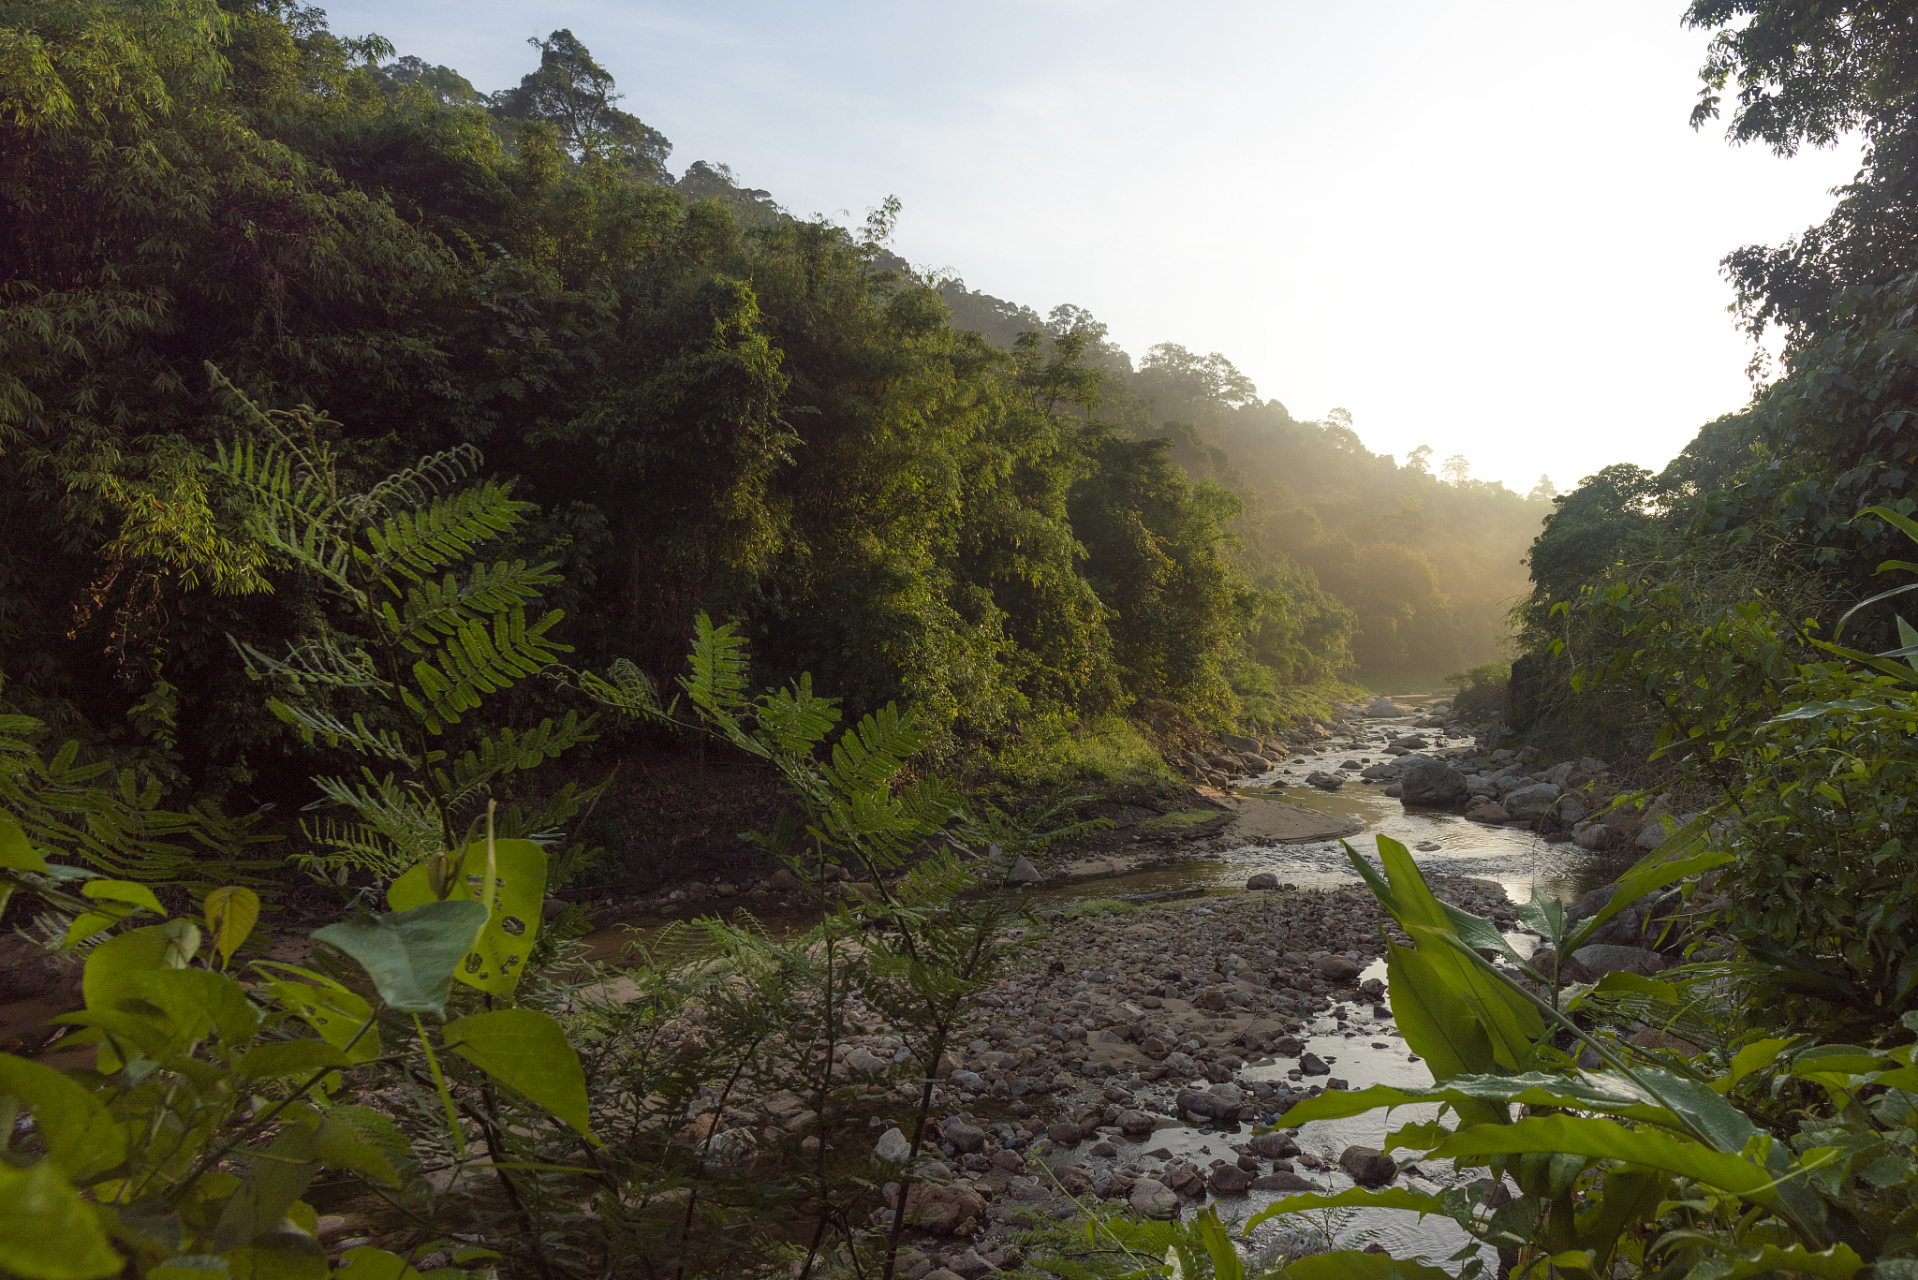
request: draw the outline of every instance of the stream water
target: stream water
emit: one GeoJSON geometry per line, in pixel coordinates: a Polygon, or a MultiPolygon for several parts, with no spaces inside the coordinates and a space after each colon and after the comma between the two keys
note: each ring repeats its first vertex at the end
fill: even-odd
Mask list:
{"type": "MultiPolygon", "coordinates": [[[[1570,843],[1552,843],[1523,828],[1485,826],[1448,813],[1408,810],[1381,785],[1353,779],[1333,793],[1303,785],[1306,774],[1350,760],[1380,761],[1385,738],[1406,731],[1408,720],[1367,720],[1317,750],[1292,753],[1278,770],[1235,782],[1237,794],[1273,798],[1361,823],[1364,831],[1347,839],[1273,846],[1248,844],[1168,868],[1036,892],[1035,898],[1060,904],[1198,888],[1209,894],[1243,892],[1247,877],[1263,870],[1302,888],[1356,882],[1342,843],[1373,856],[1379,834],[1401,841],[1428,870],[1497,882],[1515,903],[1528,901],[1534,889],[1569,903],[1587,890],[1613,881],[1629,862],[1595,856],[1570,843]]],[[[1419,1086],[1431,1083],[1429,1071],[1408,1050],[1390,1017],[1376,1018],[1367,1006],[1351,1006],[1342,1023],[1328,1013],[1309,1021],[1301,1039],[1356,1090],[1376,1084],[1419,1086]]],[[[1471,1242],[1449,1219],[1383,1211],[1361,1211],[1344,1215],[1335,1232],[1340,1246],[1358,1248],[1375,1241],[1398,1257],[1418,1254],[1454,1273],[1463,1264],[1443,1261],[1471,1242]]],[[[1302,1126],[1297,1141],[1328,1168],[1306,1173],[1331,1190],[1353,1185],[1337,1167],[1337,1156],[1350,1144],[1383,1148],[1388,1130],[1435,1117],[1436,1107],[1406,1107],[1302,1126]]],[[[1232,1159],[1232,1143],[1244,1141],[1249,1129],[1162,1128],[1138,1142],[1120,1143],[1120,1167],[1161,1148],[1204,1169],[1214,1158],[1232,1159]]],[[[1445,1161],[1429,1161],[1400,1175],[1401,1185],[1429,1192],[1483,1176],[1483,1170],[1453,1171],[1445,1161]]],[[[1241,1222],[1280,1195],[1256,1192],[1216,1203],[1222,1218],[1241,1222]]],[[[1263,1079],[1284,1082],[1290,1061],[1251,1064],[1237,1074],[1242,1083],[1263,1079]]],[[[1514,948],[1527,955],[1538,939],[1513,933],[1514,948]]],[[[1254,1243],[1285,1229],[1276,1221],[1254,1233],[1254,1243]]],[[[1363,977],[1386,977],[1382,959],[1368,969],[1363,977]]]]}

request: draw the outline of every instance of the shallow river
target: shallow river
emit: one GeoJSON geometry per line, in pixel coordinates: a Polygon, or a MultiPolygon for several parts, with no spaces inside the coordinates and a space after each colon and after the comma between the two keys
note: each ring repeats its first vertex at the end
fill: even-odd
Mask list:
{"type": "MultiPolygon", "coordinates": [[[[1452,814],[1408,811],[1380,785],[1354,779],[1332,794],[1302,785],[1306,773],[1351,759],[1384,759],[1374,746],[1332,746],[1288,757],[1285,766],[1261,777],[1240,779],[1234,789],[1241,795],[1271,797],[1361,823],[1365,831],[1344,841],[1362,854],[1376,855],[1376,836],[1386,835],[1410,847],[1421,865],[1434,871],[1498,882],[1515,903],[1528,901],[1534,888],[1566,902],[1615,878],[1629,864],[1594,856],[1570,843],[1550,843],[1527,830],[1479,825],[1452,814]]],[[[1035,899],[1057,904],[1197,888],[1212,894],[1242,892],[1248,875],[1265,870],[1300,888],[1357,882],[1339,840],[1277,846],[1246,845],[1174,867],[1036,892],[1035,899]]],[[[1306,1048],[1333,1064],[1333,1072],[1357,1090],[1374,1084],[1417,1086],[1432,1082],[1423,1063],[1413,1060],[1390,1017],[1376,1020],[1368,1006],[1352,1006],[1343,1025],[1328,1014],[1307,1023],[1306,1048]]],[[[1461,1264],[1443,1261],[1470,1241],[1450,1220],[1383,1211],[1348,1214],[1335,1227],[1339,1244],[1356,1248],[1375,1241],[1400,1257],[1418,1254],[1454,1273],[1461,1264]]],[[[1389,1128],[1434,1118],[1436,1107],[1409,1108],[1305,1125],[1297,1138],[1303,1151],[1318,1155],[1331,1171],[1300,1170],[1332,1190],[1351,1186],[1335,1159],[1349,1144],[1382,1147],[1389,1128]]],[[[1214,1158],[1232,1159],[1231,1143],[1245,1141],[1249,1126],[1231,1130],[1163,1128],[1140,1142],[1120,1144],[1119,1167],[1161,1147],[1204,1168],[1214,1158]]],[[[1480,1169],[1456,1174],[1444,1162],[1424,1162],[1415,1173],[1402,1173],[1399,1184],[1430,1193],[1483,1175],[1480,1169]]],[[[1223,1218],[1242,1221],[1279,1196],[1255,1192],[1245,1197],[1214,1201],[1223,1218]]],[[[1290,1061],[1248,1065],[1238,1079],[1285,1081],[1290,1061]]],[[[1407,721],[1365,721],[1363,733],[1402,732],[1407,721]]],[[[1510,934],[1519,953],[1528,955],[1537,939],[1510,934]]],[[[1270,1223],[1253,1237],[1269,1240],[1280,1224],[1270,1223]]],[[[1385,979],[1382,959],[1363,976],[1385,979]]]]}

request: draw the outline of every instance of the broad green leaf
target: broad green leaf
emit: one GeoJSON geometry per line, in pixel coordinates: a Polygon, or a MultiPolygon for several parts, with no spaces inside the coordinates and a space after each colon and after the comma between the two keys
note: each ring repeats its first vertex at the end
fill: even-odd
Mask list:
{"type": "Polygon", "coordinates": [[[1441,1196],[1417,1192],[1404,1187],[1391,1186],[1373,1192],[1356,1187],[1333,1193],[1302,1193],[1283,1196],[1245,1222],[1241,1234],[1247,1234],[1264,1222],[1277,1217],[1304,1211],[1338,1208],[1374,1208],[1416,1212],[1422,1216],[1431,1213],[1444,1213],[1441,1196]]]}
{"type": "Polygon", "coordinates": [[[1384,1254],[1370,1254],[1357,1251],[1338,1251],[1307,1256],[1289,1264],[1282,1273],[1286,1280],[1453,1280],[1451,1274],[1439,1267],[1416,1261],[1401,1261],[1384,1254]]]}
{"type": "Polygon", "coordinates": [[[43,856],[33,849],[16,820],[6,813],[0,812],[0,869],[46,872],[48,868],[43,856]]]}
{"type": "Polygon", "coordinates": [[[333,1273],[332,1280],[420,1280],[419,1273],[403,1258],[386,1250],[364,1246],[346,1251],[341,1258],[341,1264],[333,1273]]]}
{"type": "Polygon", "coordinates": [[[1608,1166],[1603,1174],[1601,1187],[1596,1194],[1588,1196],[1585,1211],[1575,1214],[1574,1242],[1577,1247],[1593,1254],[1601,1275],[1623,1232],[1655,1217],[1669,1184],[1669,1177],[1656,1171],[1625,1166],[1608,1166]]]}
{"type": "Polygon", "coordinates": [[[148,885],[132,881],[103,879],[86,881],[82,887],[82,894],[89,899],[121,903],[137,909],[147,910],[164,917],[167,913],[148,885]]]}
{"type": "Polygon", "coordinates": [[[1390,996],[1394,1015],[1408,1046],[1425,1060],[1435,1079],[1444,1080],[1460,1075],[1486,1073],[1495,1069],[1496,1063],[1489,1039],[1465,1002],[1450,988],[1430,958],[1422,953],[1388,944],[1387,965],[1390,996]]]}
{"type": "Polygon", "coordinates": [[[327,1115],[321,1119],[315,1138],[315,1151],[320,1160],[329,1167],[351,1171],[390,1187],[397,1187],[402,1181],[382,1148],[367,1138],[358,1127],[346,1120],[327,1115]]]}
{"type": "MultiPolygon", "coordinates": [[[[1688,857],[1676,857],[1686,847],[1678,832],[1620,878],[1608,904],[1594,916],[1584,921],[1563,944],[1562,953],[1568,955],[1582,946],[1591,935],[1619,912],[1651,893],[1683,879],[1735,862],[1733,855],[1723,852],[1704,852],[1688,857]]],[[[1701,835],[1703,818],[1680,831],[1693,836],[1701,835]]]]}
{"type": "Polygon", "coordinates": [[[275,1231],[258,1236],[251,1243],[228,1250],[224,1255],[229,1264],[231,1280],[329,1280],[326,1255],[316,1240],[304,1233],[275,1231]]]}
{"type": "Polygon", "coordinates": [[[1743,1046],[1734,1054],[1728,1075],[1712,1082],[1711,1088],[1722,1094],[1727,1093],[1752,1074],[1770,1066],[1782,1052],[1796,1042],[1797,1037],[1762,1039],[1743,1046]]]}
{"type": "MultiPolygon", "coordinates": [[[[454,977],[498,997],[511,997],[536,940],[544,899],[547,869],[545,851],[531,840],[493,840],[493,912],[454,977]]],[[[485,896],[488,877],[488,843],[479,840],[468,846],[447,900],[480,900],[485,896]]],[[[388,889],[388,905],[400,912],[435,901],[426,864],[420,864],[399,877],[388,889]]]]}
{"type": "Polygon", "coordinates": [[[228,1280],[231,1274],[228,1260],[216,1255],[183,1255],[170,1258],[164,1263],[148,1271],[144,1280],[228,1280]]]}
{"type": "Polygon", "coordinates": [[[101,1280],[119,1273],[123,1263],[110,1246],[98,1214],[61,1176],[49,1160],[22,1168],[0,1161],[0,1204],[5,1205],[4,1229],[0,1229],[0,1270],[22,1280],[101,1280]]]}
{"type": "Polygon", "coordinates": [[[346,1068],[353,1065],[352,1060],[337,1047],[322,1039],[297,1039],[260,1044],[246,1053],[236,1065],[236,1073],[240,1079],[250,1081],[309,1075],[315,1071],[346,1068]]]}
{"type": "Polygon", "coordinates": [[[187,933],[179,928],[183,921],[171,921],[130,930],[100,944],[88,955],[82,978],[83,998],[90,1008],[109,994],[120,977],[126,973],[183,968],[197,947],[198,931],[191,924],[186,925],[194,945],[184,946],[187,933]]]}
{"type": "Polygon", "coordinates": [[[100,1098],[58,1070],[12,1055],[0,1054],[0,1096],[10,1095],[33,1114],[35,1125],[46,1145],[50,1161],[65,1177],[81,1183],[120,1164],[126,1153],[126,1132],[111,1116],[100,1098]]]}
{"type": "Polygon", "coordinates": [[[1492,1109],[1490,1122],[1496,1123],[1509,1115],[1510,1104],[1598,1111],[1676,1129],[1683,1127],[1683,1120],[1629,1078],[1613,1073],[1587,1073],[1575,1076],[1535,1072],[1509,1076],[1493,1074],[1460,1076],[1423,1088],[1378,1085],[1355,1091],[1334,1090],[1300,1101],[1279,1120],[1287,1128],[1316,1120],[1348,1117],[1379,1108],[1422,1103],[1446,1103],[1468,1116],[1473,1102],[1492,1109]]]}
{"type": "Polygon", "coordinates": [[[301,1124],[283,1128],[266,1150],[251,1153],[248,1175],[227,1202],[213,1234],[213,1249],[224,1254],[255,1242],[257,1238],[275,1232],[282,1217],[301,1196],[319,1171],[314,1132],[301,1124]]]}
{"type": "Polygon", "coordinates": [[[1696,1280],[1749,1280],[1753,1277],[1789,1274],[1826,1280],[1849,1280],[1865,1266],[1863,1259],[1847,1245],[1839,1244],[1816,1254],[1796,1243],[1783,1248],[1775,1244],[1767,1244],[1757,1251],[1709,1257],[1689,1273],[1696,1280]]]}
{"type": "Polygon", "coordinates": [[[69,950],[107,930],[131,913],[130,909],[116,904],[114,910],[83,912],[75,917],[61,943],[61,950],[69,950]]]}
{"type": "Polygon", "coordinates": [[[404,911],[365,916],[315,931],[313,937],[337,947],[358,962],[373,981],[386,1006],[402,1012],[443,1014],[453,977],[489,914],[483,904],[469,900],[432,902],[404,911]]]}
{"type": "Polygon", "coordinates": [[[213,945],[219,954],[223,965],[230,961],[232,955],[251,933],[258,919],[260,904],[258,897],[252,890],[242,886],[222,886],[209,892],[204,902],[204,916],[213,945]]]}
{"type": "Polygon", "coordinates": [[[356,1065],[381,1055],[381,1043],[377,1026],[367,1026],[374,1013],[365,999],[341,984],[315,972],[275,962],[260,961],[254,967],[266,972],[286,974],[285,979],[268,983],[264,988],[276,1001],[308,1023],[327,1043],[341,1050],[356,1065]]]}
{"type": "Polygon", "coordinates": [[[1520,1154],[1530,1152],[1566,1153],[1620,1161],[1691,1178],[1706,1185],[1749,1198],[1770,1209],[1781,1207],[1772,1173],[1741,1156],[1714,1151],[1693,1140],[1660,1130],[1628,1129],[1608,1119],[1555,1115],[1523,1118],[1509,1125],[1480,1125],[1460,1131],[1432,1152],[1434,1158],[1520,1154]]]}
{"type": "Polygon", "coordinates": [[[448,1023],[442,1032],[445,1044],[499,1081],[551,1112],[582,1135],[592,1138],[583,1069],[560,1024],[548,1015],[530,1009],[509,1009],[467,1016],[448,1023]]]}

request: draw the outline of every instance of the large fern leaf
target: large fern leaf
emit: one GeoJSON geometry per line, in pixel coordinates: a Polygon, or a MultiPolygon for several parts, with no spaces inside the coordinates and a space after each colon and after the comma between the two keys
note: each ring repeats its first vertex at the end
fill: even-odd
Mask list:
{"type": "Polygon", "coordinates": [[[520,607],[539,599],[542,588],[560,580],[551,563],[529,566],[523,561],[489,563],[472,568],[463,581],[453,572],[439,580],[423,579],[408,586],[397,610],[392,602],[382,604],[382,616],[392,638],[410,653],[418,656],[472,622],[520,607]]]}
{"type": "Polygon", "coordinates": [[[563,618],[562,611],[551,611],[536,623],[528,624],[524,610],[516,608],[493,616],[490,630],[480,620],[465,624],[411,668],[421,697],[409,697],[408,705],[423,714],[429,731],[436,734],[479,705],[483,696],[500,690],[556,661],[569,647],[548,638],[547,633],[563,618]]]}

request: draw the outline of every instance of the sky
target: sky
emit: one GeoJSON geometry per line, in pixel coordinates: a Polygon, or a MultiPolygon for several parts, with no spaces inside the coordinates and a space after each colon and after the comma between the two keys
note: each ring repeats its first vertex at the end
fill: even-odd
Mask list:
{"type": "Polygon", "coordinates": [[[326,7],[336,33],[385,35],[402,52],[456,68],[484,92],[511,86],[538,62],[526,39],[567,26],[617,78],[627,108],[674,142],[671,164],[723,163],[794,213],[858,222],[890,194],[904,203],[894,248],[916,266],[955,270],[970,287],[1045,311],[1062,302],[1089,309],[1135,358],[1160,341],[1224,355],[1300,419],[1345,407],[1369,448],[1403,457],[1419,445],[1470,459],[1474,475],[1527,491],[1545,474],[1562,490],[1613,461],[1660,468],[1704,423],[1747,402],[1749,343],[1734,325],[1718,260],[1744,243],[1775,243],[1819,220],[1859,164],[1855,145],[1779,158],[1688,125],[1708,35],[1681,27],[1682,0],[1609,0],[1600,6],[1513,0],[1335,3],[1079,0],[803,4],[725,0],[338,0],[326,7]]]}

